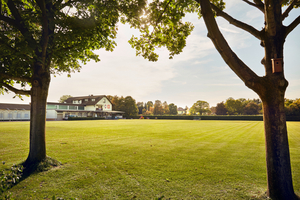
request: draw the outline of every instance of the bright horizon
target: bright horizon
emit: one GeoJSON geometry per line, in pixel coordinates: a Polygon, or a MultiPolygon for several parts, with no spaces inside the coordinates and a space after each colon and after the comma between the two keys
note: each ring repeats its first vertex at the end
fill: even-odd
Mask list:
{"type": "MultiPolygon", "coordinates": [[[[195,26],[194,30],[187,40],[187,44],[182,53],[169,60],[167,50],[158,48],[159,58],[158,62],[150,62],[140,57],[135,57],[135,51],[127,42],[132,35],[138,35],[137,31],[129,28],[129,25],[120,24],[116,41],[117,45],[113,53],[102,50],[95,51],[101,59],[99,63],[91,62],[82,66],[81,72],[71,74],[72,78],[68,78],[66,74],[52,76],[48,97],[48,102],[57,102],[62,95],[81,96],[95,95],[132,96],[138,102],[143,102],[159,100],[173,103],[179,107],[191,106],[198,100],[203,100],[209,103],[210,107],[231,97],[236,99],[241,98],[251,99],[259,97],[253,91],[246,87],[243,83],[225,63],[207,36],[207,31],[204,25],[203,18],[199,20],[196,14],[191,14],[186,16],[186,21],[191,21],[195,26]]],[[[221,31],[236,54],[255,72],[260,76],[264,76],[264,67],[260,62],[264,55],[264,50],[260,45],[260,41],[244,31],[233,26],[219,17],[218,21],[221,31]]],[[[291,99],[300,98],[300,64],[298,60],[300,49],[300,27],[298,26],[287,38],[284,48],[285,77],[289,82],[285,97],[291,99]]],[[[245,3],[237,0],[233,0],[227,3],[225,11],[240,20],[250,24],[259,30],[263,28],[263,16],[261,12],[245,3]]],[[[24,102],[17,98],[13,99],[14,93],[0,95],[0,103],[15,103],[26,104],[30,103],[30,98],[24,96],[24,102]]],[[[294,9],[285,21],[285,25],[290,24],[300,13],[299,9],[294,9]]]]}

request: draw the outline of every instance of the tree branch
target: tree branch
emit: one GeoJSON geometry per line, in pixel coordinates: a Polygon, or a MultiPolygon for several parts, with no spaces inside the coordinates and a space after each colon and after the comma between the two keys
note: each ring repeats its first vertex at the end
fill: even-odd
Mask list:
{"type": "Polygon", "coordinates": [[[214,4],[210,3],[211,8],[215,11],[217,16],[220,16],[227,20],[230,24],[234,24],[233,25],[246,31],[251,34],[255,37],[259,39],[260,41],[262,38],[260,32],[253,27],[247,24],[235,19],[220,9],[216,6],[214,4]]]}
{"type": "Polygon", "coordinates": [[[42,19],[43,17],[42,26],[43,31],[42,36],[42,41],[41,39],[42,45],[42,57],[43,63],[45,63],[46,57],[47,49],[49,38],[49,30],[47,16],[46,6],[45,1],[41,0],[36,0],[36,1],[42,12],[42,19]]]}
{"type": "Polygon", "coordinates": [[[253,3],[248,0],[242,0],[248,4],[257,8],[264,13],[265,12],[264,9],[264,4],[260,1],[253,1],[256,3],[253,3]]]}
{"type": "Polygon", "coordinates": [[[290,25],[286,27],[286,30],[285,37],[287,37],[289,33],[293,31],[300,23],[300,14],[290,25]]]}
{"type": "Polygon", "coordinates": [[[31,95],[31,91],[29,90],[20,90],[13,87],[5,83],[1,83],[1,85],[5,87],[9,90],[15,93],[15,94],[26,95],[31,95]]]}
{"type": "Polygon", "coordinates": [[[25,76],[17,77],[5,74],[1,74],[0,72],[1,78],[2,79],[12,79],[12,80],[24,82],[31,83],[31,81],[32,81],[30,77],[25,76]]]}
{"type": "Polygon", "coordinates": [[[34,44],[36,43],[33,37],[30,33],[29,31],[24,24],[23,20],[18,10],[12,0],[8,0],[7,3],[8,6],[11,12],[15,19],[14,22],[15,22],[14,26],[19,30],[27,41],[29,43],[34,44]]]}
{"type": "Polygon", "coordinates": [[[223,36],[220,31],[211,8],[211,5],[209,0],[198,0],[200,3],[202,16],[203,16],[208,32],[208,37],[213,41],[214,45],[222,57],[223,59],[227,64],[237,75],[245,84],[248,87],[254,90],[255,91],[259,88],[260,84],[260,77],[258,76],[241,60],[238,57],[232,50],[223,36]]]}
{"type": "Polygon", "coordinates": [[[17,27],[18,26],[15,20],[12,19],[8,17],[1,15],[0,16],[0,20],[1,20],[11,25],[12,26],[17,27]]]}
{"type": "Polygon", "coordinates": [[[282,22],[287,16],[288,18],[288,16],[290,12],[294,7],[294,6],[297,2],[297,0],[293,0],[293,1],[284,12],[282,15],[282,22]]]}

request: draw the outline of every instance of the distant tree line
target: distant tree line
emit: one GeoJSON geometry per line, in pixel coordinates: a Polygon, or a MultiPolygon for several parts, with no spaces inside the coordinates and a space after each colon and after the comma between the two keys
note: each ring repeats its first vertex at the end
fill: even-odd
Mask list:
{"type": "Polygon", "coordinates": [[[165,100],[163,103],[159,100],[155,100],[155,101],[154,105],[152,101],[148,101],[147,103],[139,102],[138,101],[137,105],[139,112],[140,115],[176,115],[178,114],[177,109],[177,105],[173,104],[175,103],[168,104],[165,100]]]}
{"type": "Polygon", "coordinates": [[[300,116],[300,99],[294,99],[296,100],[289,99],[285,99],[285,111],[287,116],[300,116]]]}
{"type": "MultiPolygon", "coordinates": [[[[199,100],[192,105],[189,109],[187,106],[183,109],[184,108],[178,107],[173,103],[169,104],[165,101],[155,100],[155,102],[149,101],[145,102],[138,102],[130,96],[123,97],[123,96],[120,97],[116,95],[112,96],[108,95],[107,97],[113,103],[112,110],[125,111],[124,117],[128,118],[139,115],[179,115],[178,111],[180,110],[184,111],[183,115],[258,115],[262,114],[262,103],[260,99],[247,99],[243,98],[235,99],[231,97],[226,100],[219,103],[214,107],[210,107],[208,102],[201,100],[199,100]]],[[[287,116],[300,116],[300,99],[285,99],[285,111],[287,116]]],[[[68,95],[63,95],[58,102],[62,102],[72,96],[68,95]]]]}
{"type": "Polygon", "coordinates": [[[124,117],[127,118],[129,118],[138,115],[138,110],[137,105],[135,99],[134,99],[130,96],[123,97],[123,96],[120,97],[116,95],[114,96],[112,96],[108,95],[107,98],[111,101],[112,105],[112,110],[123,111],[125,112],[124,117]]]}
{"type": "Polygon", "coordinates": [[[216,115],[255,115],[262,114],[262,101],[261,103],[260,99],[247,99],[243,98],[235,99],[231,97],[225,101],[225,104],[223,101],[217,104],[217,106],[211,108],[212,113],[216,115]]]}

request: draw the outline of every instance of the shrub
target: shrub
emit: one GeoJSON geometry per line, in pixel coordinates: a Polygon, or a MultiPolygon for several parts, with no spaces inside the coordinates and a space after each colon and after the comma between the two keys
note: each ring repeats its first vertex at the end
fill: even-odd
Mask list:
{"type": "MultiPolygon", "coordinates": [[[[21,165],[16,165],[14,164],[10,169],[6,169],[1,172],[0,173],[0,194],[7,190],[8,189],[12,187],[19,182],[22,176],[23,170],[23,166],[21,165]]],[[[5,162],[2,163],[5,164],[5,162]]]]}

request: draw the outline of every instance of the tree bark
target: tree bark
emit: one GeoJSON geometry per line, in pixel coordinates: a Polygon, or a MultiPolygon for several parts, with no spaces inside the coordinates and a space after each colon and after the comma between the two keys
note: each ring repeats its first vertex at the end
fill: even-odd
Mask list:
{"type": "Polygon", "coordinates": [[[294,192],[292,178],[289,149],[288,138],[286,123],[286,118],[284,108],[284,96],[287,85],[287,81],[279,75],[274,74],[271,81],[268,76],[263,78],[267,79],[268,84],[265,84],[266,87],[262,90],[264,92],[260,94],[263,104],[263,114],[264,118],[265,138],[266,157],[268,189],[267,193],[269,197],[275,200],[292,200],[297,198],[294,192]]]}
{"type": "Polygon", "coordinates": [[[50,81],[50,74],[47,70],[45,71],[42,66],[37,63],[35,66],[35,71],[33,76],[31,92],[31,111],[30,116],[31,120],[30,127],[30,148],[28,157],[23,166],[31,166],[40,162],[46,158],[46,145],[45,136],[46,114],[46,107],[48,92],[50,81]]]}

